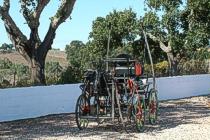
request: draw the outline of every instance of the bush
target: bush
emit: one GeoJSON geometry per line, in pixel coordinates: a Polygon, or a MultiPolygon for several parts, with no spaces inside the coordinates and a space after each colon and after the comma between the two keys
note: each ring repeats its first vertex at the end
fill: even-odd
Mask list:
{"type": "Polygon", "coordinates": [[[17,87],[27,87],[32,85],[30,79],[26,78],[25,79],[21,79],[17,81],[16,86],[17,87]]]}
{"type": "Polygon", "coordinates": [[[180,62],[178,66],[179,72],[182,75],[200,74],[204,74],[208,73],[209,65],[206,61],[207,60],[194,60],[186,61],[184,60],[180,62]]]}
{"type": "MultiPolygon", "coordinates": [[[[155,64],[154,65],[155,76],[157,77],[161,77],[168,76],[168,62],[166,61],[162,61],[162,62],[155,64]]],[[[151,76],[152,75],[151,66],[152,65],[146,64],[144,66],[144,73],[147,73],[151,76]]]]}
{"type": "Polygon", "coordinates": [[[6,59],[0,60],[0,68],[3,69],[9,69],[11,67],[12,63],[8,58],[4,58],[6,59]]]}
{"type": "Polygon", "coordinates": [[[47,85],[58,84],[60,79],[61,78],[58,78],[52,75],[53,76],[46,76],[46,81],[47,85]]]}
{"type": "Polygon", "coordinates": [[[4,79],[3,80],[0,84],[0,88],[7,88],[12,86],[8,80],[4,79]]]}
{"type": "Polygon", "coordinates": [[[65,71],[61,74],[61,77],[59,83],[63,84],[72,83],[76,83],[81,82],[82,77],[81,75],[81,71],[77,68],[73,68],[75,67],[68,66],[65,71]]]}
{"type": "Polygon", "coordinates": [[[169,66],[167,61],[163,61],[154,65],[155,69],[154,67],[156,76],[160,77],[161,75],[161,77],[166,76],[168,76],[168,68],[169,66]]]}
{"type": "Polygon", "coordinates": [[[58,63],[60,62],[56,62],[52,61],[51,62],[47,62],[46,64],[45,71],[46,81],[47,85],[56,84],[58,84],[61,77],[62,71],[63,73],[63,67],[58,63]]]}

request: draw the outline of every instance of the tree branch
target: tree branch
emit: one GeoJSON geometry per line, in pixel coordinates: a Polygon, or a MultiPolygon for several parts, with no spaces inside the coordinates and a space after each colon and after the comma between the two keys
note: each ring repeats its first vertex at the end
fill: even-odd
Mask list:
{"type": "Polygon", "coordinates": [[[154,36],[150,33],[146,33],[153,41],[158,42],[159,42],[160,47],[164,52],[168,53],[172,51],[170,43],[170,42],[169,40],[168,47],[158,38],[154,36]]]}
{"type": "Polygon", "coordinates": [[[65,22],[65,21],[70,15],[73,9],[74,4],[76,0],[62,0],[61,4],[56,14],[51,18],[51,22],[47,33],[43,41],[41,46],[45,49],[44,53],[47,53],[50,48],[51,50],[51,46],[55,37],[56,31],[58,27],[61,23],[65,22]]]}
{"type": "Polygon", "coordinates": [[[26,1],[22,0],[21,1],[21,7],[22,13],[31,31],[30,36],[29,43],[31,48],[32,54],[34,54],[36,50],[40,45],[41,44],[41,40],[40,40],[38,32],[38,28],[40,24],[39,19],[41,14],[43,10],[49,2],[51,0],[38,0],[36,6],[33,7],[33,4],[31,3],[27,3],[26,1]],[[29,7],[29,5],[27,4],[31,4],[29,7]],[[30,7],[32,4],[32,7],[32,8],[30,7]]]}
{"type": "Polygon", "coordinates": [[[28,60],[28,56],[27,53],[29,53],[27,46],[28,45],[28,41],[26,36],[22,33],[13,20],[9,14],[10,2],[9,0],[4,0],[4,3],[2,8],[0,5],[0,15],[2,20],[3,20],[6,31],[13,44],[16,48],[19,53],[27,60],[28,60]]]}
{"type": "Polygon", "coordinates": [[[37,28],[39,25],[39,19],[42,12],[45,7],[46,7],[50,0],[38,0],[37,5],[34,9],[32,8],[30,9],[25,1],[22,0],[21,3],[21,7],[23,11],[23,15],[30,28],[37,28]]]}
{"type": "Polygon", "coordinates": [[[10,7],[10,0],[4,0],[3,7],[2,7],[4,11],[8,12],[10,7]]]}
{"type": "Polygon", "coordinates": [[[38,3],[38,4],[35,11],[34,10],[33,16],[35,19],[39,19],[41,14],[43,10],[47,5],[50,1],[51,0],[39,0],[38,3]]]}

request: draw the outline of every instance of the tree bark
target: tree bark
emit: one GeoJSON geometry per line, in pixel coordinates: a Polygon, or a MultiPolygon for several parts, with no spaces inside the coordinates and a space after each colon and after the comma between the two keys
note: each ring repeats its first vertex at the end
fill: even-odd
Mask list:
{"type": "Polygon", "coordinates": [[[45,56],[42,60],[42,56],[38,55],[33,55],[33,57],[32,57],[30,62],[31,64],[31,82],[35,85],[44,85],[46,84],[45,75],[45,56]]]}
{"type": "Polygon", "coordinates": [[[169,72],[169,76],[176,76],[178,73],[178,68],[177,70],[178,64],[178,63],[175,59],[172,52],[168,52],[167,54],[169,61],[169,65],[170,71],[169,72]]]}
{"type": "Polygon", "coordinates": [[[167,47],[170,48],[169,51],[166,52],[169,60],[170,68],[170,73],[169,71],[170,76],[176,76],[177,74],[177,68],[178,64],[177,61],[174,56],[172,52],[171,40],[169,40],[168,45],[167,47]]]}

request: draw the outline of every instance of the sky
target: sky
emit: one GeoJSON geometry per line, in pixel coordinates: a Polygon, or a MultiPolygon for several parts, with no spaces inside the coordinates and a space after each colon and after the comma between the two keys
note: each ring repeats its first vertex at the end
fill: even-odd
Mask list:
{"type": "MultiPolygon", "coordinates": [[[[138,17],[143,16],[144,12],[144,0],[77,0],[74,6],[71,16],[71,21],[70,18],[60,25],[56,32],[56,36],[52,47],[55,48],[59,48],[64,51],[66,45],[70,43],[73,40],[82,40],[85,44],[88,40],[88,37],[92,27],[92,23],[98,16],[104,17],[115,9],[118,10],[122,10],[132,8],[134,12],[136,12],[138,17]]],[[[51,1],[44,10],[41,16],[40,23],[39,34],[42,41],[48,29],[50,21],[50,17],[54,15],[59,6],[59,2],[60,1],[56,0],[51,1]]],[[[17,25],[26,36],[29,37],[30,31],[23,17],[20,12],[20,4],[17,2],[20,0],[11,0],[10,14],[17,25]]],[[[8,37],[3,24],[2,20],[0,20],[0,45],[4,43],[10,44],[11,42],[8,37]]],[[[0,0],[0,4],[1,6],[4,0],[0,0]]]]}

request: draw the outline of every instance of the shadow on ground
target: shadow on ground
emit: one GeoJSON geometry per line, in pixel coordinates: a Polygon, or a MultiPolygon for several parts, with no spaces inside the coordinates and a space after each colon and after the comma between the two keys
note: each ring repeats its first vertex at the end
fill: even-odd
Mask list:
{"type": "MultiPolygon", "coordinates": [[[[118,137],[123,133],[124,135],[133,136],[125,132],[121,124],[117,123],[115,125],[108,123],[103,124],[98,126],[96,125],[92,127],[87,129],[88,130],[79,131],[76,125],[74,118],[74,114],[59,114],[57,115],[50,115],[38,118],[21,120],[8,122],[4,122],[0,123],[0,139],[6,139],[10,138],[17,139],[31,139],[47,137],[55,137],[62,136],[79,137],[77,136],[84,137],[89,136],[100,135],[100,138],[105,139],[109,138],[110,139],[118,137]]],[[[159,114],[159,119],[157,125],[151,126],[153,125],[146,125],[144,133],[148,134],[157,133],[162,133],[166,129],[173,128],[183,124],[190,124],[199,123],[194,120],[203,117],[208,117],[210,114],[210,108],[202,101],[204,100],[199,101],[199,99],[195,100],[189,99],[180,100],[173,100],[165,101],[160,103],[159,114]]],[[[137,133],[134,126],[128,126],[127,128],[128,132],[133,133],[137,133]]],[[[204,96],[203,98],[208,98],[204,96]]]]}

